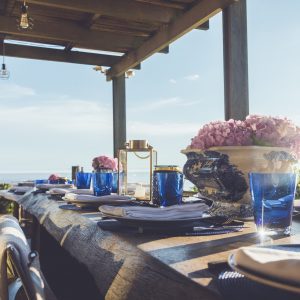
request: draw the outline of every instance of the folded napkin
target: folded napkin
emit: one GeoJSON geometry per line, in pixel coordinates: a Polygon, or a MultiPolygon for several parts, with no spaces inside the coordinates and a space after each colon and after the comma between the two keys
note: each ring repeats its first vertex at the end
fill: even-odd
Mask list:
{"type": "Polygon", "coordinates": [[[8,190],[2,190],[4,191],[0,191],[0,199],[1,197],[7,200],[15,201],[17,200],[19,196],[13,193],[6,191],[8,190]]]}
{"type": "Polygon", "coordinates": [[[34,187],[35,185],[34,181],[26,181],[18,183],[18,186],[21,186],[34,187]]]}
{"type": "Polygon", "coordinates": [[[64,195],[68,193],[81,194],[88,194],[88,195],[93,193],[93,191],[89,189],[83,189],[63,188],[52,188],[49,190],[49,194],[56,195],[64,195]]]}
{"type": "Polygon", "coordinates": [[[44,189],[59,188],[74,188],[74,185],[72,184],[38,184],[35,186],[39,189],[44,189]]]}
{"type": "Polygon", "coordinates": [[[33,190],[33,187],[23,186],[16,186],[12,187],[10,190],[9,188],[9,192],[20,193],[25,193],[30,190],[33,190]]]}
{"type": "Polygon", "coordinates": [[[129,200],[133,198],[128,196],[114,195],[99,196],[89,195],[79,194],[71,193],[67,193],[65,196],[65,200],[74,201],[100,201],[98,200],[107,201],[126,200],[128,201],[129,200]]]}
{"type": "Polygon", "coordinates": [[[243,267],[250,271],[269,277],[271,277],[280,281],[284,281],[300,285],[300,252],[292,251],[288,251],[263,247],[243,247],[238,249],[233,256],[234,264],[238,266],[243,267]]]}
{"type": "Polygon", "coordinates": [[[209,206],[203,203],[197,204],[176,205],[164,208],[156,208],[139,206],[133,207],[130,206],[126,207],[116,207],[105,205],[98,209],[103,213],[111,216],[120,217],[129,217],[134,219],[149,220],[178,220],[202,218],[204,213],[209,209],[209,206]]]}

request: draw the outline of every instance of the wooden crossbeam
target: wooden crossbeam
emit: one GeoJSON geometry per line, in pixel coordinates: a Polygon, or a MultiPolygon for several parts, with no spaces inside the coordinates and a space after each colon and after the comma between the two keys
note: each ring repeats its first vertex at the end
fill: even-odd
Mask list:
{"type": "Polygon", "coordinates": [[[114,76],[119,76],[145,59],[169,45],[172,42],[191,30],[196,28],[210,19],[214,15],[227,6],[235,2],[237,0],[202,0],[185,13],[169,24],[161,27],[154,36],[145,41],[140,47],[123,56],[121,60],[110,69],[107,73],[107,80],[111,80],[114,76]]]}
{"type": "Polygon", "coordinates": [[[0,16],[0,33],[12,35],[36,38],[47,40],[61,41],[66,44],[70,42],[74,44],[74,47],[79,47],[89,49],[101,50],[106,51],[125,52],[138,46],[146,39],[142,37],[136,37],[114,33],[96,31],[85,28],[74,22],[64,21],[51,22],[36,20],[33,30],[28,30],[22,31],[17,29],[15,18],[10,17],[0,16]]]}
{"type": "Polygon", "coordinates": [[[93,14],[84,24],[87,28],[91,28],[94,23],[101,17],[101,14],[93,14]]]}
{"type": "Polygon", "coordinates": [[[195,29],[204,30],[208,30],[209,28],[209,20],[207,21],[206,22],[202,24],[197,28],[195,29]]]}
{"type": "Polygon", "coordinates": [[[131,0],[84,0],[28,0],[25,2],[43,6],[85,12],[102,15],[111,16],[123,19],[143,22],[158,23],[166,23],[170,22],[172,18],[177,14],[177,10],[170,8],[166,8],[162,9],[161,7],[152,5],[145,3],[139,3],[135,1],[131,0]]]}
{"type": "MultiPolygon", "coordinates": [[[[98,54],[91,53],[87,53],[76,51],[71,51],[67,52],[63,50],[54,49],[13,44],[5,43],[5,54],[6,56],[43,60],[61,62],[81,64],[90,65],[111,66],[119,61],[120,57],[118,56],[98,54]]],[[[1,46],[0,52],[1,56],[3,50],[1,46]]]]}

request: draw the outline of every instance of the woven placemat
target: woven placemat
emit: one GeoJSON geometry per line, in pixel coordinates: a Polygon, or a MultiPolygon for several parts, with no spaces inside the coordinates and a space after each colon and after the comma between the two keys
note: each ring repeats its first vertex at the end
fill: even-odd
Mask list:
{"type": "Polygon", "coordinates": [[[82,212],[93,212],[98,211],[97,207],[79,207],[73,204],[63,204],[65,205],[60,205],[59,208],[64,210],[68,210],[82,212]]]}
{"type": "Polygon", "coordinates": [[[298,294],[287,292],[283,290],[271,287],[258,283],[247,278],[243,275],[237,272],[230,270],[225,270],[219,274],[217,282],[218,288],[224,300],[264,300],[268,299],[273,300],[300,300],[300,295],[298,294]]]}
{"type": "MultiPolygon", "coordinates": [[[[235,229],[222,229],[214,231],[209,229],[209,224],[207,230],[203,231],[193,231],[193,227],[189,228],[178,228],[170,229],[160,228],[156,227],[152,228],[140,226],[128,226],[116,220],[112,219],[104,219],[97,223],[100,228],[104,230],[119,232],[130,233],[139,233],[163,236],[201,236],[214,235],[225,234],[234,232],[235,229]]],[[[203,223],[200,225],[205,226],[203,223]]]]}

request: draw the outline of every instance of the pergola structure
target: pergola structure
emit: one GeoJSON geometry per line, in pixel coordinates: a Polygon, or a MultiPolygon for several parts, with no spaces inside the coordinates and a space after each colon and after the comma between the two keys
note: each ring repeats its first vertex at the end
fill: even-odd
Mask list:
{"type": "MultiPolygon", "coordinates": [[[[112,80],[113,86],[113,105],[114,155],[118,149],[123,146],[126,140],[126,109],[125,72],[130,69],[140,69],[142,61],[156,53],[168,53],[170,44],[186,33],[194,29],[209,29],[209,18],[223,10],[225,109],[225,118],[243,119],[249,112],[248,95],[247,40],[246,0],[27,0],[30,15],[34,20],[34,28],[25,30],[19,30],[16,19],[20,17],[20,6],[23,0],[0,0],[0,41],[5,43],[5,52],[6,56],[83,64],[104,66],[109,68],[106,74],[108,80],[112,80]],[[21,42],[17,44],[9,42],[13,40],[21,42]]],[[[2,54],[2,46],[0,52],[2,54]]]]}

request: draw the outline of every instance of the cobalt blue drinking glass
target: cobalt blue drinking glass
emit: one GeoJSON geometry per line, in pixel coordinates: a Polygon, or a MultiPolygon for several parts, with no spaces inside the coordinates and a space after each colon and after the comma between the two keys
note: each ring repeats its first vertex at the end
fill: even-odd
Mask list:
{"type": "Polygon", "coordinates": [[[264,233],[289,235],[291,231],[291,226],[293,207],[293,203],[295,195],[296,185],[296,173],[249,173],[250,187],[253,204],[254,214],[254,220],[258,231],[264,232],[264,233]]]}
{"type": "Polygon", "coordinates": [[[90,189],[92,174],[93,173],[77,172],[76,175],[76,185],[77,189],[90,189]]]}
{"type": "Polygon", "coordinates": [[[113,173],[112,182],[112,193],[117,193],[118,191],[118,172],[113,172],[112,175],[113,173]]]}
{"type": "Polygon", "coordinates": [[[36,181],[35,179],[35,184],[47,184],[48,183],[48,179],[37,179],[36,181]]]}
{"type": "Polygon", "coordinates": [[[94,194],[95,196],[99,196],[110,195],[112,191],[113,175],[113,173],[111,172],[95,172],[97,173],[93,173],[93,188],[94,194]]]}
{"type": "Polygon", "coordinates": [[[152,202],[157,205],[161,207],[169,206],[183,203],[182,202],[183,186],[183,173],[176,171],[176,166],[170,166],[166,167],[162,166],[157,166],[153,174],[153,193],[152,202]]]}

